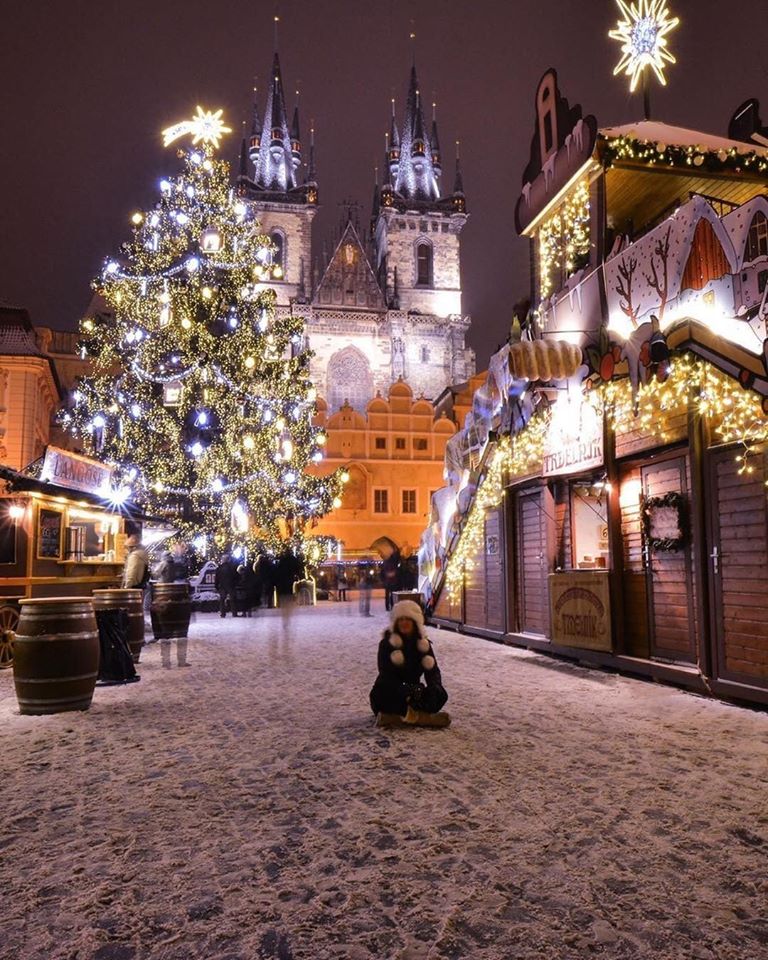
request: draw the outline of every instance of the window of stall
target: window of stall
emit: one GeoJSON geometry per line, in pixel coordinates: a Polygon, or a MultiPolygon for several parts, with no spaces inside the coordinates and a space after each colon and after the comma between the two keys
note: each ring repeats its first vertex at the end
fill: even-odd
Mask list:
{"type": "Polygon", "coordinates": [[[609,563],[608,518],[608,488],[604,478],[572,480],[570,485],[571,525],[571,532],[573,563],[574,569],[608,569],[609,563]]]}
{"type": "Polygon", "coordinates": [[[75,509],[70,509],[68,519],[65,560],[91,560],[110,561],[115,559],[116,539],[119,532],[119,521],[116,517],[101,513],[75,509]]]}

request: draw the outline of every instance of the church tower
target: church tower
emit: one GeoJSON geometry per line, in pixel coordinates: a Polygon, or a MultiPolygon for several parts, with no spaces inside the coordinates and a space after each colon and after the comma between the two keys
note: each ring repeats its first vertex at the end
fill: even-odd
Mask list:
{"type": "Polygon", "coordinates": [[[446,317],[461,314],[460,235],[467,219],[466,206],[457,160],[457,175],[453,193],[443,198],[441,193],[442,162],[434,106],[431,129],[427,131],[415,65],[411,71],[402,135],[397,129],[394,112],[394,105],[385,164],[384,182],[374,216],[373,227],[377,266],[389,302],[400,309],[446,317]]]}
{"type": "MultiPolygon", "coordinates": [[[[415,64],[411,71],[402,130],[397,129],[394,106],[384,165],[384,182],[375,199],[372,223],[375,266],[389,309],[404,314],[403,331],[394,333],[393,360],[409,340],[417,341],[420,330],[441,331],[446,350],[440,359],[444,384],[466,381],[474,372],[474,354],[464,343],[470,320],[461,313],[460,235],[468,218],[458,156],[453,191],[444,196],[441,190],[442,162],[434,105],[431,126],[427,128],[415,64]]],[[[428,348],[411,358],[411,370],[432,355],[428,348]]],[[[425,391],[426,396],[435,396],[433,383],[439,378],[434,370],[425,391]]],[[[405,356],[406,375],[414,379],[405,356]]]]}
{"type": "Polygon", "coordinates": [[[306,302],[309,294],[311,255],[311,225],[317,210],[318,194],[314,158],[314,131],[311,132],[308,161],[304,168],[298,103],[289,127],[279,57],[275,52],[263,118],[255,101],[250,141],[242,140],[238,192],[243,198],[252,202],[264,232],[271,236],[276,249],[275,261],[282,268],[283,276],[270,282],[277,294],[278,306],[287,306],[292,302],[306,302]]]}

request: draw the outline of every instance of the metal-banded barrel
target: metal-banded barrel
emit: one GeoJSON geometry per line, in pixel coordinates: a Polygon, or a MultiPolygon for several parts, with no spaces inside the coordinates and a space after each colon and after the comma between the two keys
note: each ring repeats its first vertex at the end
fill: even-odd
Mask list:
{"type": "Polygon", "coordinates": [[[36,715],[88,709],[91,703],[98,672],[100,654],[98,632],[92,600],[87,597],[24,599],[20,601],[21,612],[14,642],[13,676],[20,713],[28,715],[36,715]]]}
{"type": "Polygon", "coordinates": [[[150,610],[153,632],[156,639],[181,638],[187,638],[191,614],[191,601],[189,584],[185,582],[163,583],[152,583],[152,601],[150,610]]]}
{"type": "Polygon", "coordinates": [[[134,664],[139,662],[145,634],[143,604],[143,591],[139,589],[115,588],[113,589],[102,589],[93,591],[93,601],[95,609],[106,609],[110,610],[125,609],[128,619],[128,635],[127,640],[134,664]]]}

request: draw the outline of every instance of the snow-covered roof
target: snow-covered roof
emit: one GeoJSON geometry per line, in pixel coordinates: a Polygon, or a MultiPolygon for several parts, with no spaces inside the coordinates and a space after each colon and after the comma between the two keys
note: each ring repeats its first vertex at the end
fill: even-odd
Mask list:
{"type": "Polygon", "coordinates": [[[756,197],[727,214],[722,218],[722,222],[731,239],[740,267],[743,261],[744,253],[748,232],[755,214],[760,211],[768,217],[768,197],[762,196],[756,197]]]}
{"type": "Polygon", "coordinates": [[[741,154],[755,153],[768,158],[768,148],[756,144],[733,140],[702,132],[670,125],[656,121],[643,120],[636,123],[603,128],[599,132],[601,136],[609,139],[625,137],[637,140],[685,147],[690,146],[697,147],[704,151],[735,150],[741,154]]]}

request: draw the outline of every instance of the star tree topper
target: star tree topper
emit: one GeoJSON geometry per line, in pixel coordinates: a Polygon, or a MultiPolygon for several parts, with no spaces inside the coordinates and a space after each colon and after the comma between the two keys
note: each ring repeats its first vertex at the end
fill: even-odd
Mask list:
{"type": "Polygon", "coordinates": [[[197,145],[199,142],[210,143],[218,150],[220,138],[225,134],[231,132],[231,128],[227,127],[222,120],[222,108],[215,112],[205,111],[198,104],[197,112],[192,119],[179,122],[163,130],[163,142],[166,147],[179,138],[188,134],[193,135],[193,145],[197,145]]]}
{"type": "Polygon", "coordinates": [[[651,67],[662,85],[667,85],[664,73],[667,64],[677,62],[667,48],[667,36],[679,23],[679,18],[671,16],[666,0],[635,0],[631,2],[616,0],[623,16],[614,30],[609,31],[609,37],[621,43],[622,56],[614,71],[614,76],[623,73],[630,78],[630,91],[634,92],[645,69],[651,67]]]}

